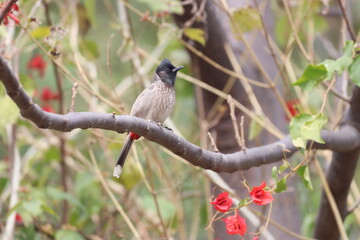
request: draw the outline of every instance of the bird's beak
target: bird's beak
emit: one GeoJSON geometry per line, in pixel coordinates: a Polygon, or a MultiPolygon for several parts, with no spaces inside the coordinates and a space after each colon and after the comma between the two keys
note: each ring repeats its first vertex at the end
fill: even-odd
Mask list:
{"type": "Polygon", "coordinates": [[[171,71],[176,72],[184,68],[183,66],[179,66],[177,67],[176,67],[171,71]]]}

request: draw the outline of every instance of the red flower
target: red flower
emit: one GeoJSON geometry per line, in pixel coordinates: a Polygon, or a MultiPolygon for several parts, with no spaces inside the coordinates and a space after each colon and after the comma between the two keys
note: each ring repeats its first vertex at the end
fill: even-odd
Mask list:
{"type": "Polygon", "coordinates": [[[240,234],[243,237],[246,232],[247,226],[244,218],[239,217],[236,211],[235,215],[227,217],[228,218],[222,219],[225,222],[226,226],[227,233],[232,235],[236,234],[240,234]]]}
{"type": "Polygon", "coordinates": [[[41,98],[41,100],[47,102],[45,101],[54,100],[58,100],[59,98],[59,94],[54,92],[47,86],[42,89],[41,98]]]}
{"type": "Polygon", "coordinates": [[[46,62],[42,57],[41,55],[37,54],[28,62],[27,67],[30,70],[35,70],[39,72],[40,77],[42,77],[44,76],[47,63],[46,62]]]}
{"type": "Polygon", "coordinates": [[[298,110],[299,100],[295,99],[296,100],[292,100],[286,101],[286,106],[292,117],[296,116],[299,112],[298,110]]]}
{"type": "MultiPolygon", "coordinates": [[[[7,18],[11,18],[15,23],[16,24],[17,24],[21,21],[14,15],[14,13],[19,11],[19,7],[15,2],[11,7],[10,11],[6,14],[3,21],[4,21],[4,25],[7,26],[9,25],[9,19],[7,18]]],[[[0,9],[3,9],[5,7],[6,3],[4,2],[0,4],[0,9]]]]}
{"type": "Polygon", "coordinates": [[[233,200],[227,196],[230,194],[227,192],[221,192],[223,193],[219,194],[215,200],[210,203],[213,204],[215,209],[221,212],[227,212],[230,208],[233,202],[233,200]]]}
{"type": "Polygon", "coordinates": [[[270,192],[263,189],[266,187],[266,183],[265,182],[261,182],[263,183],[259,186],[258,187],[254,187],[250,193],[251,197],[255,204],[260,205],[264,205],[268,204],[273,201],[273,198],[270,192]]]}
{"type": "Polygon", "coordinates": [[[23,223],[23,220],[21,216],[17,213],[16,212],[15,219],[16,223],[20,224],[23,223]]]}
{"type": "Polygon", "coordinates": [[[54,113],[55,112],[53,108],[51,108],[53,107],[48,104],[46,104],[42,106],[42,109],[47,112],[54,113]]]}
{"type": "Polygon", "coordinates": [[[255,236],[252,240],[258,240],[259,238],[259,236],[255,236]]]}

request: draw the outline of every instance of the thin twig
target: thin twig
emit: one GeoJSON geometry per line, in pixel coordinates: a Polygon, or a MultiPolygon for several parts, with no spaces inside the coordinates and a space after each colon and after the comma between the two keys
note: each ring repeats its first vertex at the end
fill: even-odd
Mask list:
{"type": "Polygon", "coordinates": [[[71,106],[69,112],[75,112],[75,101],[77,93],[77,89],[79,85],[79,83],[77,82],[75,82],[72,88],[71,106]]]}
{"type": "Polygon", "coordinates": [[[239,147],[240,147],[240,150],[242,150],[242,140],[241,140],[239,128],[237,122],[235,111],[235,107],[233,101],[233,99],[230,94],[228,97],[228,101],[227,101],[229,105],[230,109],[230,115],[232,122],[235,134],[235,138],[237,142],[239,147]]]}
{"type": "Polygon", "coordinates": [[[112,73],[111,60],[111,46],[112,40],[114,37],[115,36],[113,32],[109,37],[108,39],[107,46],[107,58],[106,63],[110,77],[112,77],[112,73]]]}
{"type": "MultiPolygon", "coordinates": [[[[152,163],[151,165],[150,161],[145,161],[147,162],[148,176],[149,177],[145,177],[144,173],[143,175],[143,179],[148,187],[149,190],[153,198],[155,204],[156,212],[158,216],[162,230],[163,237],[166,239],[169,239],[168,231],[161,212],[161,207],[160,207],[158,194],[156,190],[155,181],[154,182],[153,170],[151,169],[152,163]]],[[[139,160],[138,156],[137,155],[136,158],[138,162],[139,160]]],[[[142,168],[141,171],[142,172],[143,172],[142,168]]],[[[136,151],[137,150],[133,151],[136,152],[136,151]]]]}
{"type": "Polygon", "coordinates": [[[338,0],[339,5],[344,19],[347,27],[347,29],[349,33],[352,40],[352,41],[356,42],[357,40],[356,36],[354,32],[350,22],[349,19],[348,15],[342,2],[342,0],[338,0]]]}
{"type": "Polygon", "coordinates": [[[326,102],[327,98],[327,97],[330,91],[336,80],[336,79],[334,76],[333,79],[326,90],[323,98],[323,102],[320,110],[321,114],[323,112],[327,101],[326,102]]]}
{"type": "MultiPolygon", "coordinates": [[[[21,163],[19,154],[18,150],[16,146],[16,142],[17,136],[16,138],[17,130],[16,125],[11,125],[7,127],[8,132],[9,142],[10,142],[9,147],[9,159],[12,163],[11,170],[11,177],[8,178],[11,179],[11,186],[10,199],[9,208],[11,209],[15,207],[19,200],[18,192],[21,178],[20,174],[21,170],[21,163]]],[[[2,235],[3,240],[13,239],[14,235],[15,218],[16,212],[12,211],[7,218],[5,229],[2,235]]]]}
{"type": "Polygon", "coordinates": [[[244,124],[244,116],[241,116],[240,125],[239,123],[240,129],[241,145],[242,149],[244,150],[246,149],[245,142],[244,124]]]}
{"type": "MultiPolygon", "coordinates": [[[[268,48],[276,66],[278,70],[282,80],[285,86],[288,88],[289,86],[287,79],[284,73],[283,68],[280,63],[279,64],[278,58],[270,41],[270,35],[267,29],[263,16],[263,14],[260,14],[260,8],[258,3],[257,0],[253,0],[257,9],[259,13],[260,18],[264,32],[265,39],[268,46],[268,48]]],[[[286,111],[288,111],[288,109],[283,110],[286,111]]]]}
{"type": "Polygon", "coordinates": [[[94,169],[96,176],[102,185],[105,191],[110,198],[113,203],[115,207],[122,217],[126,223],[136,239],[142,239],[139,233],[136,228],[131,221],[131,220],[127,215],[123,208],[119,203],[114,194],[111,190],[108,184],[104,178],[95,159],[94,153],[90,150],[89,152],[93,167],[92,169],[94,169]]]}
{"type": "Polygon", "coordinates": [[[293,32],[292,36],[293,36],[301,52],[308,62],[312,63],[313,61],[311,57],[303,45],[297,33],[295,32],[297,31],[296,27],[292,18],[289,4],[288,0],[282,0],[286,14],[289,21],[290,26],[293,32]]]}
{"type": "MultiPolygon", "coordinates": [[[[330,90],[332,94],[342,100],[348,103],[350,103],[351,100],[350,97],[343,96],[339,91],[334,88],[331,87],[330,90]]],[[[326,82],[322,82],[322,85],[326,87],[326,88],[330,88],[328,87],[331,85],[326,82]]]]}
{"type": "Polygon", "coordinates": [[[285,101],[280,92],[276,86],[276,84],[270,77],[268,73],[265,69],[264,66],[259,59],[251,45],[247,40],[243,32],[236,21],[234,20],[227,2],[225,0],[221,0],[222,5],[225,12],[227,14],[236,30],[237,33],[239,33],[240,39],[245,46],[248,51],[249,56],[250,55],[254,62],[256,66],[263,76],[263,78],[268,85],[268,86],[273,93],[275,97],[287,114],[290,116],[290,113],[287,108],[285,101]]]}
{"type": "Polygon", "coordinates": [[[347,215],[348,215],[355,211],[357,207],[358,208],[360,205],[360,199],[359,199],[352,205],[354,206],[351,206],[347,212],[346,216],[347,215]]]}
{"type": "MultiPolygon", "coordinates": [[[[246,81],[243,79],[239,79],[254,109],[256,114],[259,115],[263,115],[262,107],[261,106],[251,86],[248,81],[246,81]]],[[[224,48],[228,58],[235,72],[236,72],[243,75],[243,73],[240,65],[236,58],[235,54],[229,43],[224,43],[224,48]]]]}
{"type": "Polygon", "coordinates": [[[216,145],[214,138],[213,138],[211,133],[209,132],[208,131],[208,135],[211,142],[212,147],[215,152],[219,152],[219,150],[216,145]]]}

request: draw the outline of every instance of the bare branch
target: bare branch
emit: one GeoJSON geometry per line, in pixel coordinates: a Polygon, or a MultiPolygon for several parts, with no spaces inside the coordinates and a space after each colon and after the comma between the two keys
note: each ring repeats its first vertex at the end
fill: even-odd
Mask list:
{"type": "Polygon", "coordinates": [[[346,26],[352,40],[352,41],[356,42],[357,41],[356,36],[351,25],[348,15],[343,4],[342,0],[338,0],[338,3],[340,7],[344,20],[345,20],[346,26]]]}
{"type": "MultiPolygon", "coordinates": [[[[290,135],[274,143],[248,149],[244,152],[241,151],[229,154],[224,154],[203,149],[191,143],[156,124],[140,118],[129,116],[116,116],[111,113],[77,112],[70,112],[64,115],[46,112],[33,102],[23,89],[14,74],[10,69],[4,59],[0,57],[0,79],[3,83],[8,94],[17,105],[19,107],[21,115],[35,123],[40,128],[45,128],[64,132],[68,132],[78,128],[84,129],[93,128],[116,131],[120,133],[127,132],[134,132],[149,140],[157,143],[168,149],[189,162],[193,165],[219,172],[233,172],[239,170],[245,170],[253,167],[280,161],[285,157],[288,158],[298,150],[291,142],[290,135]],[[283,152],[284,148],[290,151],[283,152]]],[[[324,149],[330,149],[336,151],[350,151],[360,146],[360,133],[354,126],[346,125],[336,132],[332,131],[322,131],[321,137],[327,142],[324,144],[315,143],[313,148],[324,149]]]]}
{"type": "Polygon", "coordinates": [[[79,85],[79,83],[77,82],[75,82],[72,88],[71,106],[69,112],[75,112],[75,100],[77,93],[77,89],[79,85]]]}

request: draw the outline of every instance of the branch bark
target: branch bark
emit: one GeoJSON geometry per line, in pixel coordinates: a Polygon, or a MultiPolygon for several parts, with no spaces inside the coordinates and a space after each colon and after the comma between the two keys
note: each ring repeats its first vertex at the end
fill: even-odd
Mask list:
{"type": "MultiPolygon", "coordinates": [[[[34,103],[21,86],[17,78],[11,70],[4,59],[0,56],[0,79],[3,83],[6,89],[7,93],[17,105],[19,107],[21,115],[34,123],[40,128],[45,128],[63,132],[68,132],[78,128],[83,129],[96,128],[115,131],[120,133],[127,132],[134,132],[142,136],[148,140],[155,142],[170,150],[190,163],[201,168],[208,169],[218,172],[233,172],[239,170],[245,170],[253,167],[280,161],[286,156],[288,158],[297,151],[297,148],[293,145],[289,136],[270,144],[252,148],[246,150],[228,154],[219,153],[203,149],[152,122],[142,119],[130,116],[117,116],[110,113],[78,112],[72,112],[62,115],[43,111],[38,105],[34,103]]],[[[322,136],[326,143],[324,144],[315,143],[313,147],[320,149],[328,149],[336,151],[352,151],[360,146],[360,133],[357,128],[350,125],[345,125],[338,131],[322,131],[322,136]]]]}

